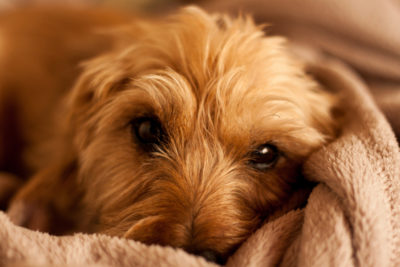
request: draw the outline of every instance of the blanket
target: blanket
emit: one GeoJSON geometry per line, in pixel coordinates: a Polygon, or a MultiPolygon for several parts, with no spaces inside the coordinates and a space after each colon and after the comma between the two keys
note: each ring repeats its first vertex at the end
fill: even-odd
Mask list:
{"type": "MultiPolygon", "coordinates": [[[[228,266],[400,266],[400,152],[396,137],[400,136],[400,29],[400,2],[387,0],[378,1],[356,0],[324,1],[301,0],[235,1],[214,2],[208,8],[213,10],[228,9],[234,11],[239,6],[255,14],[258,20],[273,22],[272,32],[287,35],[293,43],[293,51],[304,59],[310,73],[326,88],[339,94],[344,115],[340,136],[328,145],[312,154],[302,169],[306,178],[317,183],[310,195],[304,208],[291,210],[279,217],[267,222],[244,243],[227,262],[228,266]]],[[[135,241],[101,235],[76,234],[69,236],[57,237],[12,225],[5,213],[0,213],[0,266],[24,264],[28,265],[69,266],[216,266],[201,258],[188,254],[181,250],[153,245],[147,246],[135,241]]]]}

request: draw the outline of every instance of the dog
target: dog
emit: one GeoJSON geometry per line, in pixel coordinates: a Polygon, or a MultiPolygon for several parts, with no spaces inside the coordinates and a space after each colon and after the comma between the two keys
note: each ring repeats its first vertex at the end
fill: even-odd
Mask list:
{"type": "Polygon", "coordinates": [[[222,262],[266,220],[279,210],[305,183],[301,175],[301,166],[308,155],[334,138],[336,129],[332,112],[336,99],[309,76],[301,62],[292,55],[284,37],[266,36],[262,26],[257,26],[249,16],[234,18],[221,14],[208,14],[197,7],[189,7],[165,18],[147,18],[133,19],[110,14],[106,23],[98,13],[74,15],[77,11],[31,10],[19,11],[25,22],[22,27],[14,14],[0,22],[1,67],[9,72],[1,73],[0,102],[5,103],[0,118],[2,133],[0,156],[2,170],[22,176],[32,176],[11,201],[9,216],[18,224],[32,228],[57,233],[72,231],[97,232],[134,239],[143,243],[177,247],[212,261],[222,262]],[[14,43],[18,32],[23,32],[30,48],[24,42],[14,43]],[[39,28],[38,17],[45,18],[48,28],[39,28]]]}

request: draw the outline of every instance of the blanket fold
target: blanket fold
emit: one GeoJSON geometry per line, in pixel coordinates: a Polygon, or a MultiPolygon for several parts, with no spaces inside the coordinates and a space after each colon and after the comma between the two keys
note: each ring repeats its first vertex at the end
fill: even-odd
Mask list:
{"type": "MultiPolygon", "coordinates": [[[[323,189],[316,188],[310,197],[309,204],[306,208],[302,237],[301,249],[299,255],[308,260],[315,258],[305,253],[314,250],[319,250],[324,242],[313,243],[318,236],[315,230],[332,231],[342,227],[344,232],[335,234],[335,239],[328,238],[329,242],[322,257],[335,256],[334,250],[350,244],[346,250],[352,254],[355,266],[396,266],[400,263],[398,258],[400,254],[398,241],[400,212],[399,207],[400,186],[399,179],[400,162],[399,149],[393,133],[383,115],[376,107],[364,84],[355,76],[351,72],[337,66],[325,64],[320,70],[330,81],[331,87],[336,87],[344,93],[348,114],[346,123],[341,136],[334,142],[311,156],[304,166],[304,170],[308,178],[320,182],[320,186],[327,186],[323,189]],[[335,214],[329,214],[329,219],[323,224],[314,225],[311,220],[317,220],[326,214],[325,208],[334,208],[330,205],[336,205],[335,214]],[[326,191],[318,199],[315,194],[322,190],[326,191]],[[305,236],[308,227],[312,231],[309,236],[305,236]],[[320,202],[319,209],[310,210],[320,202]],[[330,194],[332,199],[327,199],[330,194]]],[[[303,265],[300,257],[298,264],[305,266],[321,266],[320,263],[306,262],[303,265]]],[[[342,260],[349,262],[345,256],[342,260]]]]}

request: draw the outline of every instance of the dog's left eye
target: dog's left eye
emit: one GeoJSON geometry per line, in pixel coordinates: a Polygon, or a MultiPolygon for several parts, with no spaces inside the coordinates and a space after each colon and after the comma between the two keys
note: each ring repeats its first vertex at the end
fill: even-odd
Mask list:
{"type": "Polygon", "coordinates": [[[135,120],[131,122],[132,130],[137,140],[142,144],[146,146],[152,146],[160,144],[162,140],[162,129],[161,124],[157,119],[153,118],[149,118],[145,117],[146,118],[140,118],[135,120]]]}
{"type": "Polygon", "coordinates": [[[280,156],[278,148],[274,145],[267,143],[260,146],[254,151],[251,153],[250,158],[249,164],[254,168],[261,171],[264,171],[274,167],[280,156]]]}

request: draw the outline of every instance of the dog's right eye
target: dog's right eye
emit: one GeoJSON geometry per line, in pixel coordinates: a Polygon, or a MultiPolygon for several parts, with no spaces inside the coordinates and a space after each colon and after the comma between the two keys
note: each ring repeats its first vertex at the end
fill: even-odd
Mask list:
{"type": "Polygon", "coordinates": [[[256,169],[261,171],[265,171],[272,168],[275,165],[279,158],[280,154],[278,149],[276,146],[272,144],[267,143],[260,146],[254,151],[251,154],[251,159],[249,162],[251,166],[256,169]]]}
{"type": "Polygon", "coordinates": [[[132,131],[136,138],[138,142],[139,142],[147,148],[151,148],[155,145],[159,145],[162,140],[163,133],[162,129],[161,124],[158,119],[145,117],[141,118],[135,120],[131,122],[132,131]]]}

